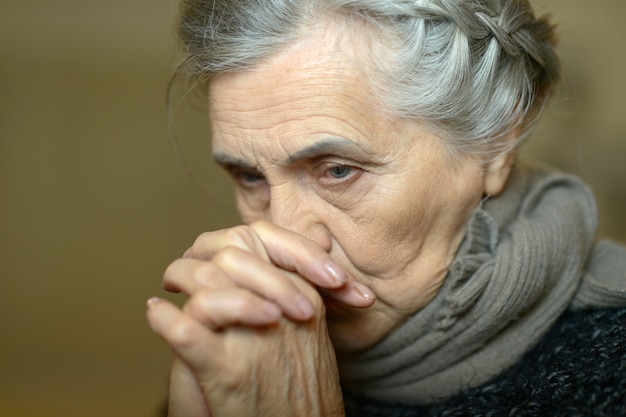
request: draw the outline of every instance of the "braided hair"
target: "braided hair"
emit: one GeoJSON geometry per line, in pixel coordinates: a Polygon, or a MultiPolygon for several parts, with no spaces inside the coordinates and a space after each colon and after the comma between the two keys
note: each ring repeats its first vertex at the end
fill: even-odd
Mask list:
{"type": "Polygon", "coordinates": [[[559,64],[554,50],[555,38],[553,27],[546,17],[537,18],[527,0],[182,0],[178,30],[185,56],[176,74],[185,73],[196,79],[208,79],[222,72],[245,70],[306,35],[316,21],[330,16],[336,20],[350,22],[380,47],[370,50],[370,61],[378,74],[377,83],[381,102],[397,117],[419,120],[441,137],[453,155],[472,154],[491,159],[514,148],[528,135],[559,78],[559,64]]]}

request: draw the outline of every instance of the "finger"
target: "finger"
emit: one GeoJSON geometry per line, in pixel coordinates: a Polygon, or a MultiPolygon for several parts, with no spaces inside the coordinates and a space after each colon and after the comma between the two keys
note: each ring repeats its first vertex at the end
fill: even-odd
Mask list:
{"type": "Polygon", "coordinates": [[[310,300],[313,301],[313,306],[317,305],[315,300],[323,304],[321,301],[320,296],[324,298],[331,298],[343,304],[358,308],[366,308],[371,306],[375,303],[375,298],[369,288],[363,284],[353,279],[340,288],[328,289],[313,287],[309,282],[302,280],[296,273],[291,273],[292,281],[297,288],[310,300]]]}
{"type": "Polygon", "coordinates": [[[315,313],[315,309],[308,298],[294,285],[294,281],[290,279],[287,272],[241,249],[233,247],[224,249],[210,261],[206,261],[194,259],[180,259],[175,261],[165,270],[163,286],[166,290],[174,292],[182,292],[190,296],[201,289],[206,288],[214,290],[237,286],[245,288],[263,297],[273,301],[280,306],[285,315],[295,320],[309,320],[315,313]]]}
{"type": "Polygon", "coordinates": [[[225,290],[215,291],[204,289],[195,292],[185,305],[183,310],[201,322],[216,330],[236,325],[256,326],[266,326],[277,323],[281,316],[281,311],[274,303],[270,302],[247,290],[240,288],[230,288],[225,290]]]}
{"type": "MultiPolygon", "coordinates": [[[[181,292],[189,296],[202,288],[219,289],[234,286],[238,284],[230,278],[219,268],[213,263],[195,259],[181,259],[176,260],[169,265],[164,274],[163,288],[168,291],[176,293],[181,292]]],[[[365,308],[371,306],[375,301],[368,288],[356,281],[352,280],[340,288],[329,290],[321,289],[322,294],[348,305],[359,308],[365,308]]],[[[252,288],[258,288],[256,292],[265,294],[270,298],[277,300],[282,298],[278,296],[270,296],[270,291],[262,281],[255,285],[251,285],[252,288]]],[[[237,281],[242,285],[246,285],[249,277],[243,276],[237,281]]],[[[289,296],[286,296],[284,303],[289,303],[289,296]]],[[[304,319],[310,318],[307,315],[304,319]]],[[[295,284],[295,280],[290,281],[295,284]]],[[[297,294],[292,296],[297,297],[297,294]]]]}
{"type": "Polygon", "coordinates": [[[250,225],[256,232],[265,246],[266,251],[274,263],[285,269],[295,271],[313,284],[325,290],[325,294],[343,303],[354,307],[363,308],[371,306],[375,301],[375,294],[366,286],[348,275],[344,270],[331,260],[330,255],[312,241],[298,234],[266,222],[256,222],[250,225]],[[334,285],[324,285],[323,279],[334,279],[334,285]]]}
{"type": "Polygon", "coordinates": [[[193,369],[211,369],[211,358],[219,358],[223,352],[223,345],[219,336],[214,332],[188,314],[183,313],[178,307],[166,300],[158,298],[151,298],[147,304],[147,320],[152,330],[165,341],[182,360],[193,369]]]}
{"type": "Polygon", "coordinates": [[[250,228],[254,230],[263,244],[266,251],[272,262],[284,269],[296,272],[313,284],[325,288],[337,288],[342,286],[347,282],[348,278],[344,270],[334,262],[326,251],[313,241],[299,234],[264,221],[251,223],[250,228]]]}
{"type": "Polygon", "coordinates": [[[358,308],[366,308],[372,306],[376,299],[372,291],[363,284],[355,280],[352,280],[342,287],[337,289],[319,289],[319,291],[323,296],[328,297],[347,305],[358,308]]]}
{"type": "Polygon", "coordinates": [[[224,248],[233,246],[257,255],[262,259],[272,262],[284,269],[296,272],[315,285],[325,288],[337,288],[341,286],[347,281],[347,277],[343,269],[333,262],[329,254],[313,241],[299,234],[266,222],[261,221],[253,223],[249,226],[238,226],[228,229],[203,233],[197,238],[192,247],[185,252],[185,256],[201,259],[211,259],[224,248]]]}
{"type": "Polygon", "coordinates": [[[200,235],[192,247],[185,252],[185,257],[194,257],[200,259],[212,259],[215,254],[227,247],[233,246],[252,253],[260,254],[262,260],[271,260],[275,264],[284,269],[296,272],[303,278],[318,287],[328,289],[337,289],[337,292],[331,291],[326,292],[328,296],[353,307],[362,308],[371,306],[375,300],[375,295],[369,288],[357,282],[347,274],[330,257],[319,245],[305,237],[267,222],[260,221],[253,223],[249,226],[241,226],[200,235]]]}
{"type": "Polygon", "coordinates": [[[217,267],[214,263],[206,261],[188,258],[186,259],[182,258],[174,261],[168,266],[164,274],[163,281],[163,287],[166,291],[175,292],[181,292],[189,296],[201,288],[217,289],[235,285],[235,283],[225,275],[223,271],[217,267]]]}
{"type": "Polygon", "coordinates": [[[230,228],[202,233],[195,241],[191,248],[184,253],[183,257],[189,257],[199,259],[209,260],[226,247],[236,247],[249,252],[257,254],[260,258],[269,261],[269,258],[261,241],[254,231],[247,226],[241,225],[230,228]]]}
{"type": "Polygon", "coordinates": [[[255,255],[238,248],[232,247],[223,250],[213,258],[212,262],[227,276],[240,287],[245,288],[277,304],[287,317],[296,320],[307,320],[312,318],[316,311],[310,300],[295,284],[289,273],[259,258],[255,255]]]}

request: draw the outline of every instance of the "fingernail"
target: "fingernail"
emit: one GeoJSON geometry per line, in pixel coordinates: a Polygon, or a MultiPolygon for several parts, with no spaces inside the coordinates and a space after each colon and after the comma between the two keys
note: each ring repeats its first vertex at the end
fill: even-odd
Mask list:
{"type": "Polygon", "coordinates": [[[352,285],[357,292],[359,292],[362,297],[366,300],[373,300],[376,298],[374,293],[366,286],[358,281],[353,281],[352,285]]]}
{"type": "Polygon", "coordinates": [[[315,312],[314,308],[310,301],[303,295],[302,294],[298,294],[296,298],[296,303],[301,313],[307,318],[309,318],[313,316],[315,312]]]}
{"type": "Polygon", "coordinates": [[[157,297],[153,297],[149,299],[148,298],[146,305],[148,309],[149,309],[159,302],[161,301],[161,299],[157,297]]]}
{"type": "Polygon", "coordinates": [[[343,269],[333,262],[329,261],[324,264],[325,269],[332,280],[337,284],[341,285],[347,282],[347,277],[343,269]]]}

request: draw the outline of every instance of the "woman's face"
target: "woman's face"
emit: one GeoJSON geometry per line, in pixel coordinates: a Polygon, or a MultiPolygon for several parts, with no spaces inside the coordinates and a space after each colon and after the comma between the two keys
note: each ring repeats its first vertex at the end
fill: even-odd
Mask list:
{"type": "Polygon", "coordinates": [[[466,221],[483,196],[484,166],[472,159],[452,160],[439,139],[415,122],[386,117],[374,99],[363,67],[368,64],[351,46],[348,35],[328,28],[264,62],[251,71],[223,74],[215,78],[209,85],[209,106],[214,156],[235,178],[237,203],[244,223],[265,219],[306,236],[319,243],[346,272],[370,288],[378,296],[375,305],[365,309],[349,308],[327,300],[328,329],[338,352],[367,348],[380,340],[393,328],[431,300],[438,290],[462,238],[466,221]]]}

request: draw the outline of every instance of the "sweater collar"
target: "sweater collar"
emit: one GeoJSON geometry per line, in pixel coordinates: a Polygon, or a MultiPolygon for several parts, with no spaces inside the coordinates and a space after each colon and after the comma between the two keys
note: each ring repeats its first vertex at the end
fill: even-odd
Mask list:
{"type": "MultiPolygon", "coordinates": [[[[346,389],[382,401],[417,405],[429,403],[484,383],[515,363],[545,334],[557,318],[580,294],[579,288],[585,274],[585,267],[593,247],[596,228],[596,204],[588,187],[575,177],[562,174],[551,174],[517,168],[502,196],[487,200],[476,209],[467,224],[466,235],[451,265],[443,285],[434,299],[370,349],[340,359],[339,364],[342,383],[346,389]]],[[[616,303],[626,305],[626,291],[616,298],[616,303]]]]}

